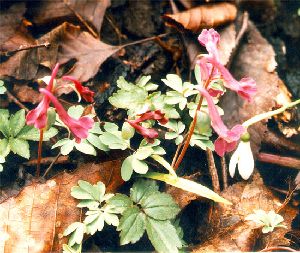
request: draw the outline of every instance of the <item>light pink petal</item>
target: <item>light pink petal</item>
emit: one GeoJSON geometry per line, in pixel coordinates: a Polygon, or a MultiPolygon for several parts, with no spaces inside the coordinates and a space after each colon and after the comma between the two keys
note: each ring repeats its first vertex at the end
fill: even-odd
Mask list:
{"type": "Polygon", "coordinates": [[[206,47],[206,49],[209,53],[212,56],[216,59],[219,60],[219,55],[218,51],[217,46],[220,40],[220,35],[212,28],[208,30],[206,29],[202,30],[201,34],[199,35],[198,40],[200,43],[201,44],[206,47]]]}

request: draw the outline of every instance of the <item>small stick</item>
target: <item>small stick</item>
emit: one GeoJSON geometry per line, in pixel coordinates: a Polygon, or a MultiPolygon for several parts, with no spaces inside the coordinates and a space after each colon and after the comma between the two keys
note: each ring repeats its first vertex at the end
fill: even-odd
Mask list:
{"type": "Polygon", "coordinates": [[[82,23],[95,38],[99,38],[99,36],[89,25],[81,16],[81,15],[72,8],[66,0],[63,0],[64,3],[67,8],[71,10],[74,14],[82,23]]]}
{"type": "Polygon", "coordinates": [[[29,112],[29,109],[24,105],[11,93],[7,90],[6,93],[9,99],[10,100],[14,102],[16,104],[21,108],[25,110],[27,112],[29,112]]]}
{"type": "MultiPolygon", "coordinates": [[[[68,156],[61,156],[57,159],[56,157],[46,157],[42,158],[40,162],[42,164],[40,165],[44,165],[51,164],[55,159],[57,164],[64,164],[69,163],[69,161],[68,156]]],[[[24,163],[24,165],[29,166],[33,166],[37,164],[37,159],[34,159],[24,163]]]]}
{"type": "Polygon", "coordinates": [[[45,178],[45,177],[52,168],[53,166],[58,160],[61,154],[61,150],[53,160],[49,166],[44,173],[42,177],[45,178]]]}
{"type": "Polygon", "coordinates": [[[258,154],[258,159],[260,162],[269,163],[285,167],[293,168],[299,170],[300,170],[300,159],[289,157],[276,155],[272,154],[264,153],[263,152],[258,154]]]}
{"type": "Polygon", "coordinates": [[[223,183],[223,190],[226,190],[228,187],[228,180],[227,167],[225,158],[224,156],[220,158],[221,162],[222,175],[223,183]]]}
{"type": "Polygon", "coordinates": [[[49,47],[51,44],[49,42],[45,42],[45,43],[34,45],[22,45],[17,49],[9,51],[1,51],[0,54],[2,55],[9,56],[14,53],[26,50],[29,50],[42,47],[49,47]]]}
{"type": "Polygon", "coordinates": [[[220,192],[220,188],[219,179],[217,171],[214,160],[213,154],[211,150],[207,148],[206,151],[207,158],[208,162],[208,166],[212,181],[213,190],[218,193],[220,192]]]}
{"type": "Polygon", "coordinates": [[[297,186],[295,186],[291,191],[290,189],[283,203],[276,211],[276,213],[280,213],[287,205],[289,203],[293,196],[295,191],[297,190],[297,186]]]}
{"type": "Polygon", "coordinates": [[[40,134],[38,148],[38,158],[37,165],[36,174],[36,178],[39,178],[40,176],[40,163],[42,156],[42,150],[43,134],[43,129],[40,129],[40,134]]]}

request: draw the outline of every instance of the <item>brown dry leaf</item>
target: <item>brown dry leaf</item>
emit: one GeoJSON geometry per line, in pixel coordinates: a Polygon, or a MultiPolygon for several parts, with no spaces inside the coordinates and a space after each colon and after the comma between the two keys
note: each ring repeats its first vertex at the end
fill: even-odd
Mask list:
{"type": "Polygon", "coordinates": [[[279,228],[275,228],[272,233],[264,234],[261,233],[261,228],[253,222],[244,220],[247,215],[252,214],[256,210],[260,209],[267,211],[276,210],[281,204],[278,198],[274,196],[270,190],[268,190],[259,174],[255,173],[251,183],[247,182],[241,182],[231,186],[220,195],[232,202],[233,206],[217,205],[213,212],[213,216],[210,222],[210,227],[205,227],[205,232],[208,233],[209,240],[201,246],[196,248],[193,252],[236,252],[253,251],[259,237],[261,243],[259,247],[262,249],[267,246],[288,245],[290,241],[283,236],[291,229],[291,224],[297,213],[296,208],[286,206],[280,214],[284,217],[284,223],[289,229],[279,228]]]}
{"type": "Polygon", "coordinates": [[[106,10],[110,5],[110,0],[63,0],[61,1],[41,1],[36,7],[31,10],[32,22],[37,25],[46,25],[54,22],[65,21],[69,17],[74,16],[73,10],[77,12],[83,19],[93,25],[96,30],[99,34],[102,24],[104,16],[106,10]],[[71,9],[66,6],[67,3],[71,8],[71,9]]]}
{"type": "Polygon", "coordinates": [[[29,103],[36,104],[40,102],[42,100],[43,96],[42,94],[25,84],[21,84],[23,85],[14,85],[13,91],[15,96],[21,101],[19,102],[26,103],[24,102],[29,103]]]}
{"type": "Polygon", "coordinates": [[[25,188],[16,196],[8,199],[0,205],[0,252],[7,253],[36,253],[61,252],[63,243],[66,243],[66,238],[62,236],[63,232],[71,223],[81,220],[81,210],[76,207],[77,201],[70,196],[71,187],[77,184],[78,180],[86,180],[93,184],[100,181],[106,184],[107,192],[114,192],[123,182],[120,175],[120,161],[117,160],[98,164],[87,163],[80,166],[72,175],[65,172],[43,183],[35,183],[25,188]]]}
{"type": "MultiPolygon", "coordinates": [[[[249,22],[247,38],[248,42],[241,45],[238,55],[233,61],[232,68],[232,73],[237,80],[245,76],[252,77],[256,82],[258,90],[252,102],[249,103],[239,97],[233,92],[226,92],[226,93],[222,100],[222,107],[226,113],[226,111],[231,113],[223,116],[224,121],[231,127],[236,124],[244,121],[260,113],[269,111],[277,105],[277,98],[280,97],[280,91],[279,86],[283,84],[275,71],[276,64],[274,51],[271,45],[262,36],[253,24],[249,22]]],[[[253,125],[249,128],[249,133],[251,134],[252,148],[255,155],[257,154],[266,131],[268,131],[266,124],[266,122],[260,122],[253,125]]]]}
{"type": "Polygon", "coordinates": [[[186,11],[174,14],[167,14],[163,16],[167,23],[168,24],[177,27],[177,28],[190,30],[194,32],[199,32],[201,29],[206,28],[216,27],[235,20],[237,13],[237,9],[234,4],[228,3],[218,3],[214,4],[203,5],[190,9],[186,11]]]}

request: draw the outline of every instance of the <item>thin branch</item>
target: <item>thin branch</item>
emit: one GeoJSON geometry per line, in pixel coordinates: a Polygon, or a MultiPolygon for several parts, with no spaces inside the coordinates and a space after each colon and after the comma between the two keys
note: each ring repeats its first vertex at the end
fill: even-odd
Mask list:
{"type": "Polygon", "coordinates": [[[258,159],[260,162],[269,163],[281,166],[295,169],[300,170],[300,159],[291,157],[282,156],[271,154],[261,152],[261,153],[258,154],[258,159]]]}
{"type": "Polygon", "coordinates": [[[21,108],[25,110],[27,112],[29,112],[29,109],[23,104],[11,93],[7,90],[6,93],[9,99],[10,100],[14,102],[16,104],[21,108]]]}
{"type": "Polygon", "coordinates": [[[9,51],[1,51],[0,54],[2,55],[9,56],[13,54],[14,53],[22,51],[29,50],[42,47],[49,47],[51,44],[49,42],[45,42],[45,43],[33,45],[22,45],[17,49],[9,51]]]}
{"type": "Polygon", "coordinates": [[[53,160],[44,173],[42,177],[45,178],[45,177],[52,168],[53,166],[58,160],[61,154],[61,150],[53,160]]]}
{"type": "Polygon", "coordinates": [[[212,182],[213,190],[218,193],[220,192],[220,188],[219,179],[214,159],[213,154],[211,150],[207,148],[206,151],[207,158],[208,164],[209,172],[211,176],[212,182]]]}
{"type": "Polygon", "coordinates": [[[223,190],[226,190],[228,187],[228,178],[227,167],[225,158],[224,156],[220,158],[221,162],[222,175],[223,183],[223,190]]]}

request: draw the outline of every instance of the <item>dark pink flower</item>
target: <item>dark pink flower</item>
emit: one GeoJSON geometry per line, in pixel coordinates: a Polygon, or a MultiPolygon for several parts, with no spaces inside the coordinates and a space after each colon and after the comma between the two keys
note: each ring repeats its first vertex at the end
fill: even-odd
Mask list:
{"type": "Polygon", "coordinates": [[[225,152],[229,152],[233,150],[235,147],[240,137],[245,131],[244,127],[242,125],[238,125],[234,126],[231,130],[228,129],[223,122],[213,101],[210,95],[209,94],[202,86],[196,87],[205,98],[207,102],[208,106],[209,113],[211,120],[211,124],[214,130],[219,136],[215,143],[215,151],[216,151],[218,155],[223,156],[225,152]]]}
{"type": "Polygon", "coordinates": [[[40,92],[45,95],[45,98],[49,99],[53,104],[55,107],[58,115],[63,122],[70,130],[74,135],[77,143],[80,143],[81,139],[83,139],[87,138],[89,129],[93,128],[94,122],[91,118],[87,117],[82,117],[77,120],[69,116],[68,114],[55,96],[50,92],[46,89],[40,88],[40,92]]]}
{"type": "Polygon", "coordinates": [[[150,128],[146,128],[140,125],[133,120],[126,120],[132,127],[136,129],[136,131],[142,135],[147,141],[147,142],[152,143],[154,142],[154,138],[155,140],[158,136],[158,132],[154,129],[150,128]]]}
{"type": "Polygon", "coordinates": [[[201,45],[205,46],[207,51],[209,52],[209,54],[218,60],[219,60],[219,53],[217,47],[218,44],[220,40],[220,36],[218,32],[217,32],[212,28],[208,30],[207,29],[203,29],[201,33],[198,37],[198,41],[199,41],[201,45]]]}
{"type": "Polygon", "coordinates": [[[139,115],[140,117],[135,120],[133,120],[133,122],[138,123],[148,120],[157,120],[162,124],[164,125],[165,124],[169,121],[167,120],[169,119],[165,118],[165,114],[163,113],[159,110],[154,110],[156,111],[148,111],[144,113],[139,115]]]}
{"type": "MultiPolygon", "coordinates": [[[[41,129],[45,128],[47,124],[47,111],[49,107],[50,100],[46,97],[45,96],[35,109],[29,111],[26,117],[26,121],[27,125],[34,125],[36,128],[41,129]]],[[[59,66],[59,64],[56,64],[52,72],[50,80],[46,88],[50,93],[51,91],[52,93],[54,80],[57,74],[59,66]]]]}
{"type": "Polygon", "coordinates": [[[82,97],[88,102],[90,103],[94,102],[94,92],[89,89],[89,88],[84,86],[77,80],[74,77],[70,76],[63,76],[62,78],[63,80],[67,80],[72,81],[75,85],[76,90],[77,90],[82,97]]]}

